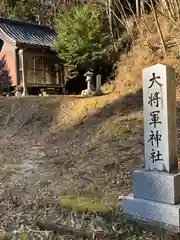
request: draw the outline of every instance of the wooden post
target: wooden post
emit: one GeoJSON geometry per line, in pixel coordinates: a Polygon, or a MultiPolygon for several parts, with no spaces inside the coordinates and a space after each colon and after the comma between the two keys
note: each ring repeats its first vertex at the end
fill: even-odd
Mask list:
{"type": "MultiPolygon", "coordinates": [[[[62,84],[60,82],[60,72],[58,71],[56,71],[56,84],[58,85],[62,84]]],[[[52,83],[52,80],[51,81],[52,83]]]]}
{"type": "Polygon", "coordinates": [[[33,69],[34,67],[33,76],[34,84],[36,84],[36,56],[33,56],[33,69]]]}
{"type": "Polygon", "coordinates": [[[18,51],[18,47],[15,47],[15,59],[16,73],[16,86],[20,85],[20,81],[19,66],[19,58],[18,51]]]}
{"type": "Polygon", "coordinates": [[[24,51],[25,50],[21,49],[19,51],[19,57],[21,58],[22,70],[22,76],[23,90],[22,96],[24,96],[28,95],[27,86],[26,80],[25,77],[25,71],[24,67],[25,69],[24,60],[24,51]]]}

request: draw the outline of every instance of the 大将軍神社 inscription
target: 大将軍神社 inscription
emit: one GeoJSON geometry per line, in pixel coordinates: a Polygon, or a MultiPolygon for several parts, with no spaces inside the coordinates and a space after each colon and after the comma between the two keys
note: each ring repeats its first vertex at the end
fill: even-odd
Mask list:
{"type": "MultiPolygon", "coordinates": [[[[159,119],[159,115],[161,114],[160,110],[159,110],[154,111],[150,112],[150,120],[149,125],[153,126],[152,127],[151,133],[149,133],[149,136],[148,143],[150,143],[152,148],[151,151],[149,158],[149,160],[153,162],[153,163],[157,161],[163,161],[162,153],[161,153],[159,149],[158,149],[162,139],[162,136],[159,130],[155,130],[158,126],[158,124],[162,124],[162,123],[159,119]]],[[[152,107],[159,109],[160,105],[161,95],[160,90],[155,92],[154,93],[150,93],[148,104],[152,107]]],[[[162,78],[154,73],[152,73],[152,78],[148,81],[151,83],[149,87],[147,88],[151,89],[154,87],[154,83],[155,84],[160,88],[163,86],[159,81],[157,80],[162,78]]]]}
{"type": "MultiPolygon", "coordinates": [[[[176,151],[176,147],[173,147],[171,140],[169,136],[171,133],[174,137],[176,134],[176,121],[174,115],[176,115],[176,105],[175,100],[176,90],[174,74],[174,70],[164,65],[158,64],[152,67],[146,68],[143,72],[144,83],[143,86],[144,121],[145,151],[145,166],[146,170],[150,170],[165,171],[170,172],[171,170],[175,170],[175,167],[177,159],[175,155],[172,151],[176,151]],[[172,116],[172,119],[169,117],[172,116]]],[[[172,143],[176,145],[176,141],[172,143]]]]}

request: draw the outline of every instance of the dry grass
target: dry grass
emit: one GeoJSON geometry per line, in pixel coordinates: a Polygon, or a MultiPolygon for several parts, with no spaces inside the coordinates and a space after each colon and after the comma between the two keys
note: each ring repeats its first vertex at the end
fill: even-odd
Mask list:
{"type": "MultiPolygon", "coordinates": [[[[137,107],[128,113],[124,108],[121,100],[115,95],[107,95],[105,96],[86,99],[72,96],[68,97],[61,97],[16,99],[1,99],[1,130],[0,134],[2,142],[15,138],[19,139],[19,143],[27,143],[27,147],[32,144],[32,139],[39,147],[44,148],[44,151],[51,164],[54,163],[60,165],[65,172],[62,179],[74,182],[73,186],[69,185],[71,189],[77,190],[78,186],[82,184],[81,179],[76,179],[81,172],[85,175],[87,179],[82,181],[86,183],[83,190],[87,192],[91,189],[93,195],[97,190],[99,185],[98,181],[103,183],[106,188],[109,186],[103,180],[105,172],[97,178],[92,179],[93,176],[96,176],[96,171],[101,171],[107,165],[115,164],[119,165],[118,156],[126,154],[123,150],[125,148],[133,149],[136,143],[134,141],[136,133],[142,129],[142,113],[137,107]],[[90,175],[85,174],[87,167],[92,169],[90,175]],[[71,175],[70,168],[75,170],[71,175]],[[8,133],[5,140],[4,139],[5,133],[8,133]],[[28,138],[23,142],[22,138],[28,138]],[[127,140],[130,145],[127,147],[127,140]],[[55,155],[52,158],[53,150],[55,155]]],[[[2,150],[2,164],[6,161],[2,150]]],[[[110,180],[109,171],[106,178],[110,180]]],[[[107,189],[107,193],[110,191],[107,189]]]]}
{"type": "MultiPolygon", "coordinates": [[[[176,58],[180,53],[180,49],[179,47],[180,43],[180,39],[179,37],[180,33],[180,29],[177,25],[173,24],[170,20],[162,16],[159,16],[159,20],[161,27],[162,32],[167,46],[168,55],[167,59],[163,53],[162,48],[155,24],[152,15],[144,16],[144,18],[146,21],[146,25],[148,25],[148,31],[144,24],[141,21],[140,25],[142,29],[146,39],[146,41],[142,40],[142,36],[138,38],[131,51],[127,54],[120,57],[119,68],[118,73],[115,84],[116,86],[116,92],[121,95],[126,95],[130,93],[136,92],[138,89],[142,88],[142,69],[158,63],[166,64],[175,68],[178,76],[180,75],[180,62],[176,58]],[[154,49],[153,52],[147,44],[147,40],[150,42],[154,49]]],[[[179,95],[179,87],[177,90],[177,98],[179,95]]],[[[179,86],[179,76],[177,79],[177,83],[179,86]]]]}
{"type": "Polygon", "coordinates": [[[111,94],[111,97],[107,96],[95,97],[89,98],[75,97],[69,97],[65,98],[63,102],[61,104],[60,108],[57,109],[56,117],[57,123],[58,121],[59,126],[63,127],[64,126],[68,127],[74,125],[85,118],[94,111],[105,106],[108,103],[113,101],[115,97],[113,98],[111,94]]]}
{"type": "Polygon", "coordinates": [[[138,165],[141,164],[142,156],[142,112],[141,107],[135,104],[133,107],[127,109],[125,106],[126,99],[120,99],[118,95],[111,94],[103,96],[85,99],[80,97],[71,96],[65,97],[22,98],[18,99],[14,98],[0,99],[1,108],[0,109],[0,140],[1,162],[2,172],[0,172],[1,182],[1,196],[7,203],[9,207],[2,209],[1,213],[2,219],[2,228],[6,230],[15,223],[18,227],[21,218],[32,218],[40,214],[42,219],[48,218],[54,207],[46,207],[61,196],[60,203],[74,210],[83,211],[105,212],[110,207],[116,206],[117,200],[119,195],[129,194],[131,188],[130,172],[138,165]],[[73,200],[66,197],[67,196],[74,196],[73,200]],[[26,208],[31,205],[35,207],[29,207],[27,213],[26,208]]]}

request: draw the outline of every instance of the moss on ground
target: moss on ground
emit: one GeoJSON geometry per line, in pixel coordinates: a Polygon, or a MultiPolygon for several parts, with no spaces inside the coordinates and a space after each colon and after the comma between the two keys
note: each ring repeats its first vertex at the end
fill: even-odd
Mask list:
{"type": "Polygon", "coordinates": [[[62,196],[64,197],[60,197],[60,204],[62,208],[70,209],[77,212],[87,212],[91,213],[95,212],[97,213],[101,213],[105,214],[106,213],[111,212],[112,208],[111,207],[100,200],[98,199],[93,199],[85,197],[80,197],[62,196]]]}

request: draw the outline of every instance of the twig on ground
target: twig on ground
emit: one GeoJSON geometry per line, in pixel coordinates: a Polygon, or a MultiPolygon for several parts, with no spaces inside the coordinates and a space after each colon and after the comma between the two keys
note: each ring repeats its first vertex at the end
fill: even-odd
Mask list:
{"type": "Polygon", "coordinates": [[[84,230],[78,230],[67,226],[59,225],[58,226],[54,224],[50,223],[46,223],[38,222],[37,225],[40,229],[49,231],[53,231],[55,233],[62,235],[70,235],[78,237],[88,238],[91,239],[96,237],[97,238],[103,239],[103,237],[107,236],[112,234],[109,234],[104,231],[100,231],[92,232],[84,230]]]}

